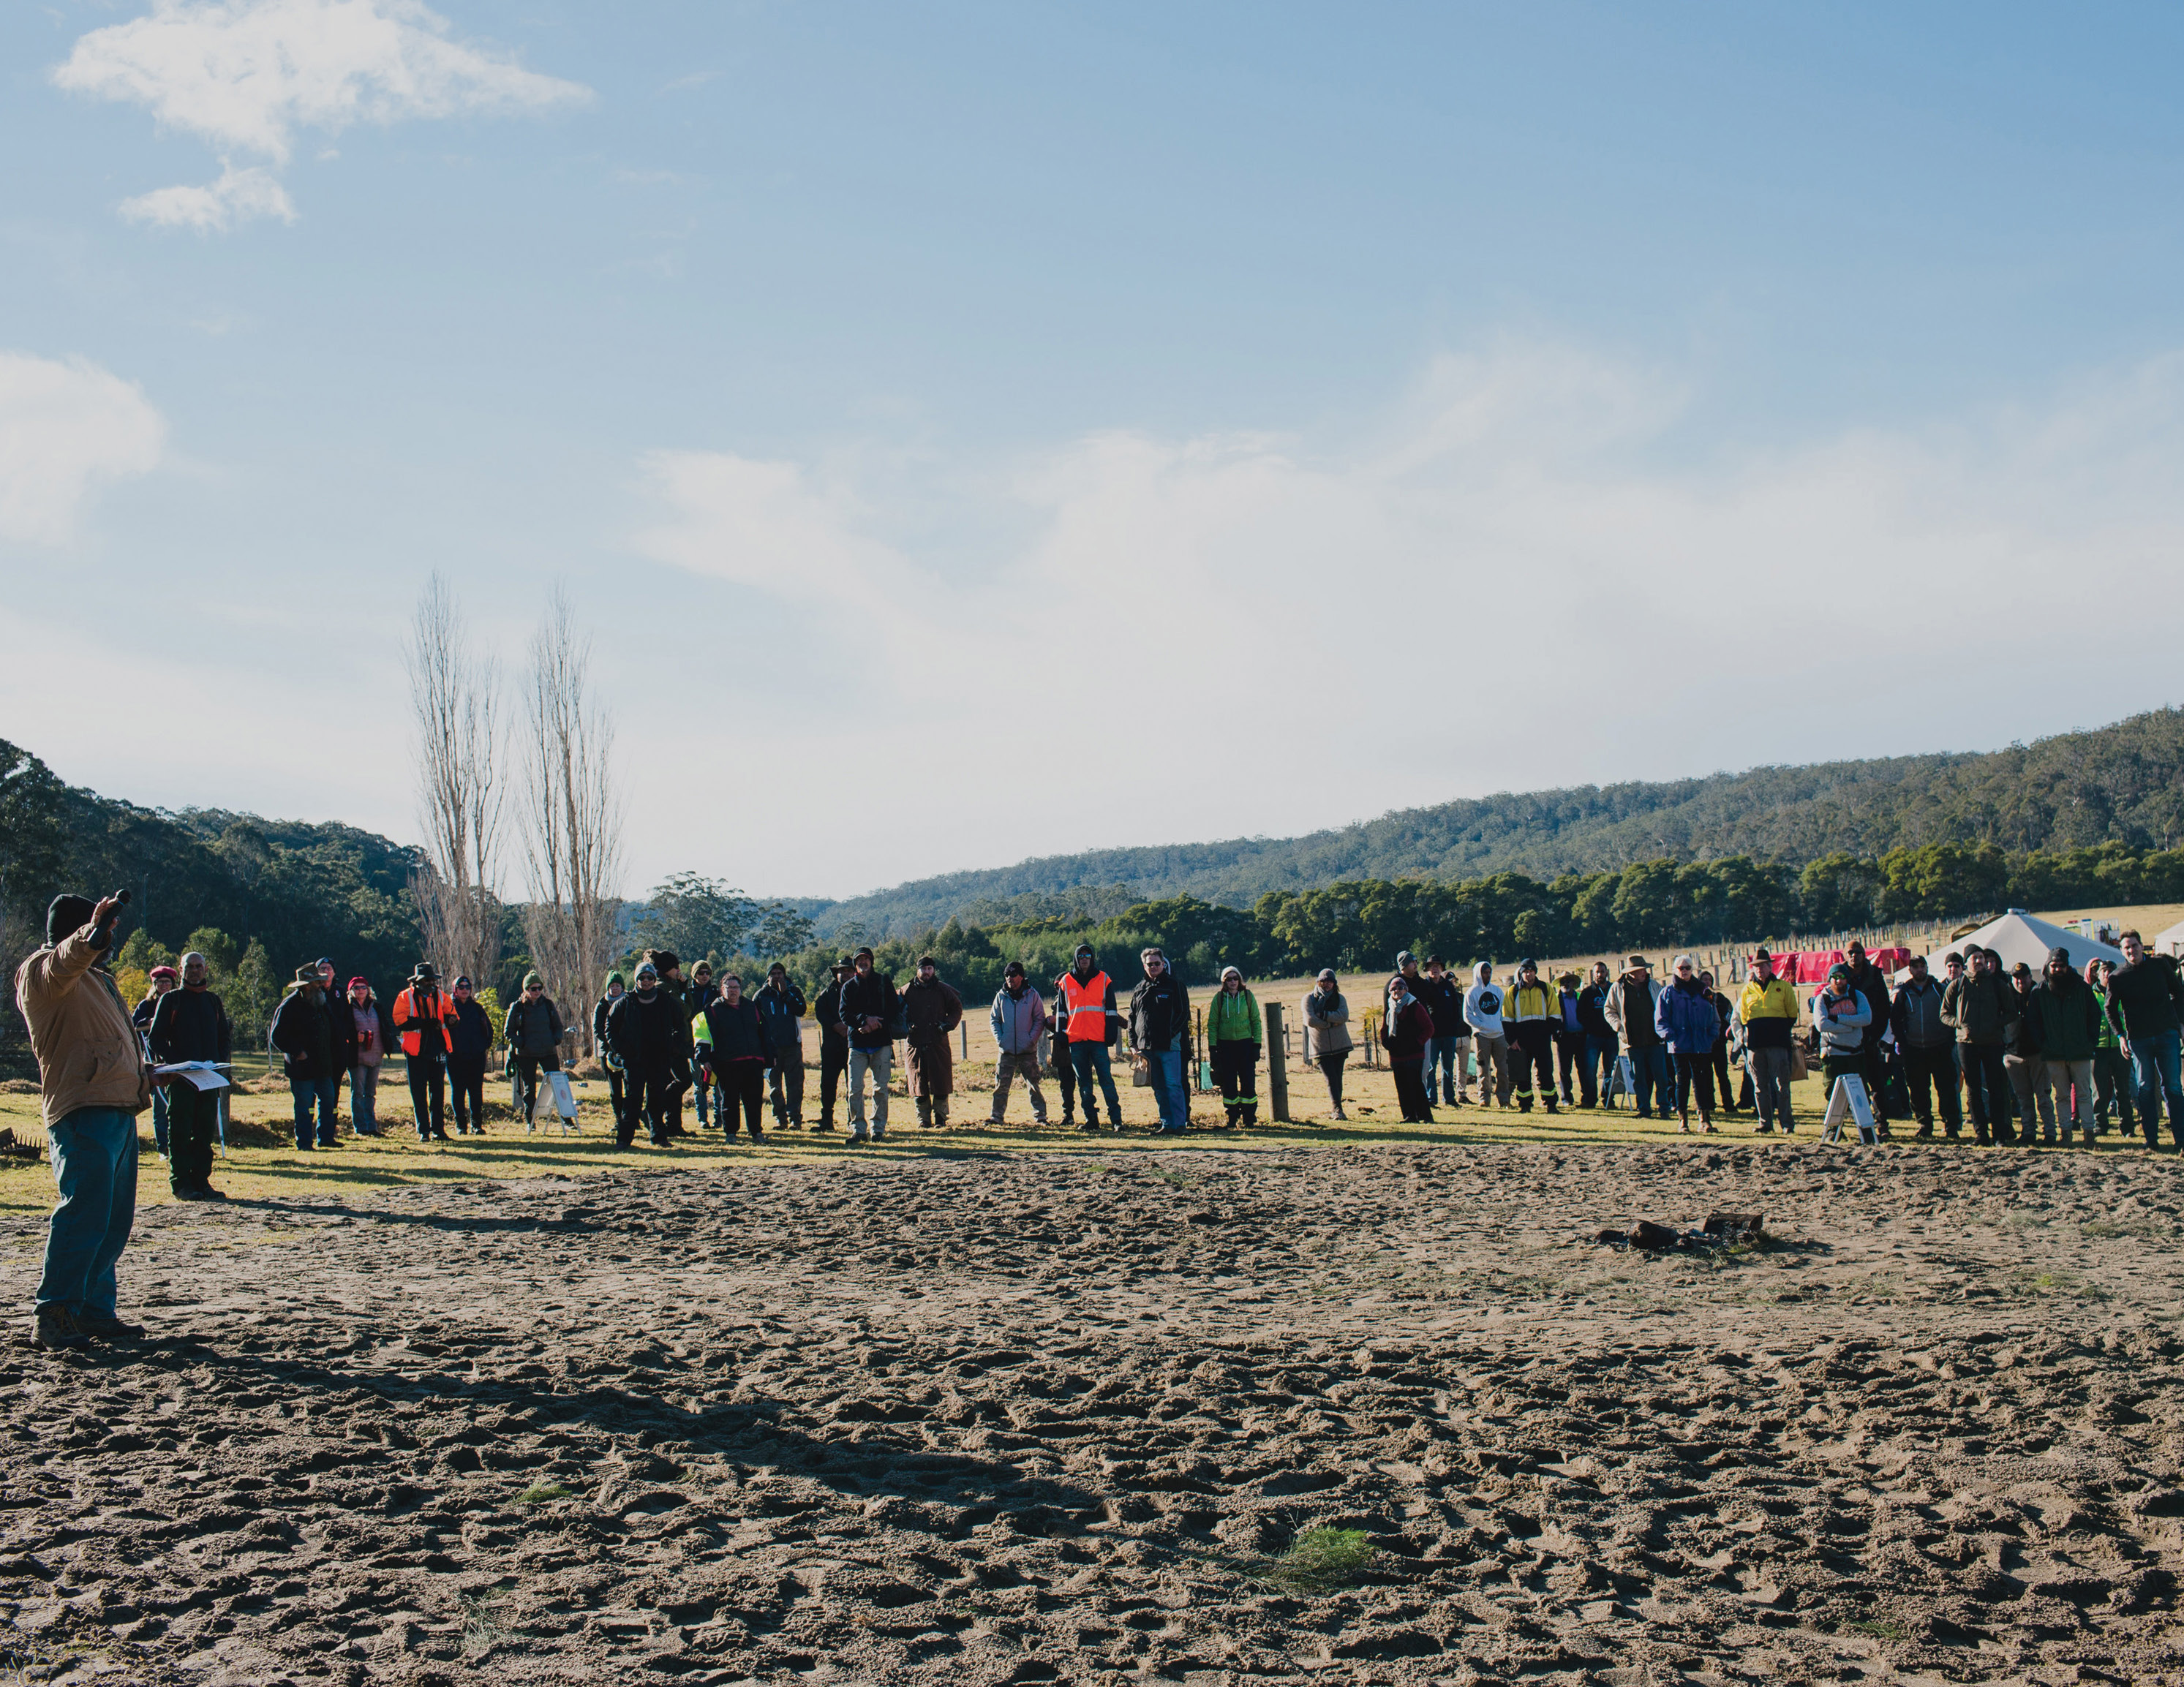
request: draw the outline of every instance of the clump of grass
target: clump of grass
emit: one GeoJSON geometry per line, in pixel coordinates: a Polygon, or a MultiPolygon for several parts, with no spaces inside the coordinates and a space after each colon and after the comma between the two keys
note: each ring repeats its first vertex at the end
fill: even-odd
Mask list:
{"type": "Polygon", "coordinates": [[[1162,1171],[1156,1174],[1160,1179],[1178,1190],[1190,1187],[1193,1180],[1190,1177],[1184,1173],[1170,1171],[1162,1171]]]}
{"type": "Polygon", "coordinates": [[[571,1497],[570,1489],[558,1483],[547,1481],[533,1484],[515,1497],[515,1503],[521,1505],[543,1504],[571,1497]]]}
{"type": "Polygon", "coordinates": [[[463,1617],[462,1646],[465,1654],[482,1654],[495,1645],[510,1637],[515,1632],[493,1609],[497,1601],[482,1596],[461,1595],[459,1601],[463,1617]]]}
{"type": "Polygon", "coordinates": [[[1273,1566],[1268,1578],[1301,1591],[1323,1592],[1349,1586],[1368,1568],[1375,1555],[1364,1530],[1322,1527],[1308,1530],[1296,1537],[1287,1552],[1273,1566]]]}
{"type": "Polygon", "coordinates": [[[2158,1239],[2165,1238],[2169,1233],[2164,1228],[2144,1220],[2127,1221],[2098,1220],[2081,1222],[2079,1227],[2081,1236],[2092,1239],[2134,1238],[2142,1239],[2158,1239]]]}
{"type": "Polygon", "coordinates": [[[1876,1618],[1861,1618],[1846,1622],[1841,1625],[1841,1629],[1888,1640],[1899,1640],[1907,1638],[1908,1631],[1901,1626],[1887,1620],[1876,1618]]]}

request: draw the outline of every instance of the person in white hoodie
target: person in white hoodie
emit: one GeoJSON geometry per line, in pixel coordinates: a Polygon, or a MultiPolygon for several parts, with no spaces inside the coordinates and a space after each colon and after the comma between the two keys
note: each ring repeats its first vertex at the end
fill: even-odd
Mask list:
{"type": "Polygon", "coordinates": [[[1472,1029],[1479,1085],[1479,1105],[1509,1107],[1512,1088],[1508,1046],[1502,1015],[1504,993],[1493,983],[1490,962],[1479,961],[1473,967],[1474,982],[1464,998],[1464,1018],[1472,1029]]]}

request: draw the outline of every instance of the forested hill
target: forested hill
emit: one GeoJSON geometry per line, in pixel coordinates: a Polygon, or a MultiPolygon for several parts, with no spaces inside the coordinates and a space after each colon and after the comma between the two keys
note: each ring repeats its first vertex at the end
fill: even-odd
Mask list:
{"type": "Polygon", "coordinates": [[[948,875],[812,910],[822,934],[855,927],[872,937],[937,927],[952,917],[986,925],[1047,915],[1112,915],[1133,902],[1183,895],[1244,908],[1269,891],[1304,889],[1345,879],[1471,878],[1513,869],[1544,879],[1658,859],[1697,861],[1740,855],[1797,866],[1836,851],[1868,856],[1932,843],[1992,844],[2007,851],[2059,850],[2110,842],[2164,849],[2184,839],[2184,710],[2163,709],[2103,727],[1984,754],[1938,754],[1749,771],[1697,779],[1489,796],[1410,810],[1310,836],[1114,849],[1033,859],[1009,867],[948,875]]]}

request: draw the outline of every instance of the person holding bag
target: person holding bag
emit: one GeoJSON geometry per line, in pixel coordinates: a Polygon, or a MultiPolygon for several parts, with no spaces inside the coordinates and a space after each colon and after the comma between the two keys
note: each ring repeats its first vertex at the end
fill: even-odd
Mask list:
{"type": "Polygon", "coordinates": [[[560,1071],[560,1046],[566,1030],[555,1004],[545,994],[543,978],[534,971],[525,975],[520,999],[510,1007],[505,1016],[504,1034],[512,1072],[517,1084],[520,1110],[528,1128],[535,1128],[535,1112],[540,1072],[554,1073],[560,1071]]]}

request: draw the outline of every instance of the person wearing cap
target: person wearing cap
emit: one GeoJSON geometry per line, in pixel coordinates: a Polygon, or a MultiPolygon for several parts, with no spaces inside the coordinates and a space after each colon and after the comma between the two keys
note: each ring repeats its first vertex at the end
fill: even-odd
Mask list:
{"type": "Polygon", "coordinates": [[[909,1085],[922,1128],[945,1128],[951,1090],[953,1052],[949,1040],[962,1021],[963,1004],[959,992],[938,977],[936,958],[929,954],[919,958],[912,981],[901,995],[905,1030],[909,1085]]]}
{"type": "MultiPolygon", "coordinates": [[[[1227,1127],[1251,1127],[1257,1123],[1256,1073],[1264,1033],[1259,1009],[1252,993],[1245,988],[1240,969],[1232,965],[1223,967],[1219,988],[1206,1008],[1205,1031],[1215,1082],[1222,1094],[1227,1127]]],[[[1423,1057],[1420,1054],[1418,1083],[1423,1087],[1423,1057]]]]}
{"type": "Polygon", "coordinates": [[[2061,1146],[2070,1146],[2074,1122],[2089,1148],[2094,1140],[2093,1069],[2099,1043],[2101,1010],[2091,988],[2079,976],[2065,947],[2050,949],[2042,978],[2029,995],[2027,1017],[2036,1022],[2044,1080],[2048,1088],[2061,1146]]]}
{"type": "Polygon", "coordinates": [[[821,1118],[814,1127],[816,1132],[831,1133],[835,1127],[835,1115],[838,1090],[850,1063],[849,1034],[842,1016],[841,1005],[844,985],[855,972],[851,955],[841,955],[832,967],[830,983],[816,996],[812,1014],[819,1027],[821,1038],[821,1118]]]}
{"type": "Polygon", "coordinates": [[[2184,1027],[2184,981],[2177,960],[2147,950],[2138,931],[2127,928],[2118,936],[2126,964],[2112,970],[2109,983],[2108,1016],[2131,1065],[2136,1084],[2137,1110],[2148,1150],[2157,1147],[2163,1103],[2165,1098],[2171,1136],[2180,1154],[2184,1154],[2184,1075],[2180,1075],[2180,1027],[2184,1027]]]}
{"type": "Polygon", "coordinates": [[[504,1017],[504,1037],[516,1083],[519,1111],[528,1129],[535,1129],[540,1074],[560,1072],[560,1046],[566,1030],[557,1005],[546,993],[543,978],[535,971],[525,974],[517,1000],[510,1006],[504,1017]]]}
{"type": "Polygon", "coordinates": [[[1925,955],[1914,955],[1908,963],[1909,977],[1895,991],[1889,1012],[1891,1027],[1903,1068],[1906,1087],[1919,1140],[1932,1139],[1935,1106],[1937,1101],[1947,1139],[1955,1140],[1961,1129],[1953,1036],[1942,1015],[1943,986],[1930,975],[1925,955]]]}
{"type": "Polygon", "coordinates": [[[1133,989],[1128,1017],[1131,1046],[1134,1055],[1145,1061],[1151,1083],[1161,1134],[1182,1134],[1188,1127],[1189,1094],[1184,1069],[1191,1038],[1191,1008],[1187,990],[1158,946],[1150,946],[1139,953],[1144,980],[1133,989]]]}
{"type": "Polygon", "coordinates": [[[449,1046],[447,1060],[451,1106],[457,1134],[486,1134],[484,1081],[496,1033],[485,1005],[477,998],[473,981],[466,975],[459,975],[450,986],[452,1012],[447,1022],[449,1046]]]}
{"type": "Polygon", "coordinates": [[[1966,1102],[1979,1144],[2012,1139],[2008,1111],[2009,1081],[2004,1064],[2005,1050],[2015,1043],[2016,1027],[2022,1012],[2019,997],[2001,973],[1998,960],[1991,950],[1975,948],[1968,951],[1970,972],[1951,980],[1944,988],[1942,1017],[1955,1033],[1966,1102]]]}
{"type": "Polygon", "coordinates": [[[777,1126],[801,1130],[805,1072],[800,1023],[808,1006],[803,990],[790,979],[785,965],[778,960],[770,966],[766,983],[752,997],[766,1030],[770,1061],[771,1104],[777,1126]]]}
{"type": "MultiPolygon", "coordinates": [[[[1334,968],[1323,968],[1318,975],[1315,988],[1306,994],[1301,1004],[1307,1060],[1319,1066],[1328,1088],[1334,1121],[1347,1122],[1344,1104],[1344,1073],[1346,1061],[1356,1044],[1350,1027],[1351,1011],[1334,968]]],[[[1440,1022],[1435,1020],[1437,1042],[1440,1022]]]]}
{"type": "Polygon", "coordinates": [[[1473,971],[1474,982],[1465,994],[1464,1015],[1472,1030],[1479,1086],[1479,1106],[1507,1108],[1512,1091],[1508,1044],[1503,1017],[1504,992],[1494,982],[1491,964],[1484,960],[1475,963],[1473,971]]]}
{"type": "MultiPolygon", "coordinates": [[[[192,950],[182,957],[181,988],[160,996],[148,1031],[147,1043],[154,1064],[173,1064],[202,1061],[224,1066],[232,1061],[232,1031],[220,998],[209,988],[209,967],[204,955],[192,950]]],[[[199,1090],[187,1082],[165,1086],[171,1093],[169,1162],[171,1190],[178,1200],[224,1200],[209,1183],[219,1129],[221,1091],[199,1090]]]]}
{"type": "Polygon", "coordinates": [[[1638,1118],[1651,1118],[1658,1095],[1660,1116],[1665,1120],[1673,1101],[1668,1052],[1657,1029],[1656,1011],[1663,988],[1653,980],[1646,957],[1633,954],[1604,999],[1603,1016],[1617,1034],[1620,1055],[1630,1061],[1633,1093],[1638,1118]]]}
{"type": "Polygon", "coordinates": [[[14,975],[15,996],[38,1067],[42,1116],[58,1200],[50,1218],[42,1276],[35,1295],[33,1344],[47,1350],[82,1347],[95,1339],[124,1339],[143,1333],[119,1318],[116,1267],[133,1226],[138,1155],[136,1116],[145,1110],[159,1082],[144,1055],[142,1040],[107,968],[120,903],[63,894],[48,905],[45,944],[21,961],[14,975]]]}
{"type": "Polygon", "coordinates": [[[1012,959],[1005,968],[1002,985],[994,996],[989,1011],[989,1023],[997,1047],[994,1088],[988,1123],[997,1127],[1004,1123],[1007,1098],[1013,1081],[1020,1076],[1027,1088],[1034,1122],[1043,1126],[1047,1121],[1045,1101],[1040,1085],[1040,1052],[1048,1016],[1041,994],[1029,985],[1022,962],[1012,959]]]}
{"type": "Polygon", "coordinates": [[[670,1074],[662,1121],[664,1133],[671,1139],[686,1138],[690,1134],[682,1123],[683,1098],[696,1079],[692,1061],[693,1050],[688,1033],[688,1020],[694,1010],[688,1003],[692,987],[683,979],[678,955],[669,949],[646,949],[644,959],[655,968],[656,992],[669,998],[676,1009],[679,1054],[670,1074]]]}
{"type": "Polygon", "coordinates": [[[883,1141],[888,1116],[893,1043],[900,1014],[900,998],[890,977],[878,972],[871,948],[861,947],[852,956],[852,974],[844,985],[840,1009],[849,1038],[849,1121],[852,1142],[883,1141]],[[867,1131],[865,1093],[868,1083],[872,1090],[872,1122],[867,1131]]]}
{"type": "Polygon", "coordinates": [[[1793,1043],[1800,1011],[1795,987],[1775,974],[1771,954],[1763,946],[1751,958],[1749,975],[1739,994],[1731,1020],[1741,1028],[1747,1069],[1753,1084],[1758,1121],[1757,1133],[1772,1133],[1778,1123],[1784,1135],[1795,1133],[1791,1101],[1793,1043]]]}
{"type": "MultiPolygon", "coordinates": [[[[1424,1051],[1435,1033],[1430,1011],[1410,992],[1409,982],[1400,971],[1391,975],[1385,988],[1380,1038],[1388,1055],[1403,1122],[1434,1124],[1431,1100],[1425,1092],[1424,1051]]],[[[1482,1091],[1485,1084],[1485,1067],[1481,1066],[1482,1091]]]]}
{"type": "Polygon", "coordinates": [[[1112,1075],[1111,1048],[1118,1038],[1122,1022],[1112,979],[1098,965],[1094,949],[1088,943],[1077,945],[1070,969],[1058,980],[1061,1017],[1067,1029],[1069,1056],[1084,1115],[1083,1131],[1094,1132],[1099,1128],[1095,1083],[1107,1104],[1110,1129],[1118,1133],[1121,1128],[1119,1098],[1112,1075]]]}
{"type": "Polygon", "coordinates": [[[379,1136],[376,1109],[376,1090],[382,1066],[395,1040],[390,1016],[378,1001],[365,978],[359,975],[348,981],[344,1008],[350,1020],[349,1048],[352,1051],[349,1075],[353,1127],[359,1135],[379,1136]]]}
{"type": "Polygon", "coordinates": [[[1614,987],[1607,962],[1596,961],[1578,995],[1578,1017],[1585,1035],[1580,1105],[1593,1107],[1611,1093],[1618,1044],[1616,1030],[1606,1016],[1606,1002],[1614,987]]]}
{"type": "Polygon", "coordinates": [[[656,964],[648,959],[637,968],[635,988],[615,999],[604,1022],[608,1045],[623,1066],[627,1085],[624,1109],[617,1122],[617,1147],[629,1149],[639,1122],[645,1124],[652,1146],[671,1147],[674,1142],[666,1129],[671,1099],[688,1066],[689,1029],[678,998],[664,988],[656,964]]]}
{"type": "Polygon", "coordinates": [[[294,981],[276,1011],[268,1034],[270,1045],[281,1053],[293,1104],[296,1146],[299,1152],[337,1145],[335,1101],[343,1038],[337,1034],[335,1017],[347,1018],[346,1008],[328,1000],[317,966],[298,967],[294,981]]]}
{"type": "Polygon", "coordinates": [[[1435,1074],[1438,1071],[1440,1099],[1450,1106],[1468,1103],[1472,1033],[1464,1013],[1465,991],[1448,972],[1443,957],[1436,954],[1429,955],[1423,977],[1414,981],[1406,977],[1412,994],[1428,1008],[1436,1029],[1429,1055],[1426,1087],[1429,1100],[1436,1092],[1435,1074]]]}
{"type": "Polygon", "coordinates": [[[1671,1061],[1680,1132],[1690,1132],[1692,1092],[1697,1091],[1701,1133],[1712,1134],[1716,1129],[1712,1117],[1715,1100],[1712,1055],[1720,1022],[1710,995],[1702,983],[1692,956],[1680,954],[1673,960],[1671,983],[1658,993],[1655,1003],[1655,1030],[1671,1061]]]}
{"type": "Polygon", "coordinates": [[[430,962],[418,961],[405,988],[397,995],[393,1009],[393,1021],[403,1050],[416,1131],[420,1140],[446,1140],[445,1099],[447,1062],[452,1045],[451,1025],[455,1011],[450,998],[440,989],[437,972],[430,962]]]}
{"type": "Polygon", "coordinates": [[[2043,1124],[2048,1141],[2053,1139],[2054,1119],[2044,1077],[2044,1060],[2038,1022],[2031,1010],[2036,976],[2028,963],[2018,962],[2008,970],[2009,986],[2015,995],[2018,1014],[2014,1033],[2005,1051],[2004,1066],[2018,1122],[2017,1145],[2030,1148],[2039,1144],[2043,1124]]]}
{"type": "MultiPolygon", "coordinates": [[[[728,1107],[734,1104],[725,1089],[725,1079],[710,1067],[694,1068],[690,1089],[699,1131],[707,1128],[711,1121],[712,1103],[728,1107]]],[[[717,995],[709,961],[701,960],[694,966],[689,981],[682,987],[683,1007],[690,1017],[694,1034],[698,1016],[717,995]]],[[[723,1119],[722,1128],[732,1134],[733,1119],[723,1119]]]]}
{"type": "Polygon", "coordinates": [[[1535,1079],[1546,1113],[1557,1113],[1553,1066],[1554,1033],[1559,1020],[1558,996],[1555,988],[1541,979],[1536,960],[1528,957],[1519,960],[1517,983],[1503,1003],[1505,1031],[1511,1053],[1514,1092],[1521,1111],[1529,1113],[1533,1108],[1535,1079]]]}
{"type": "Polygon", "coordinates": [[[619,969],[608,972],[601,996],[595,1004],[593,1018],[593,1044],[605,1070],[609,1088],[610,1110],[618,1136],[621,1133],[626,1103],[626,1070],[621,1057],[614,1051],[607,1038],[607,1020],[613,1005],[627,992],[627,981],[619,969]]]}
{"type": "MultiPolygon", "coordinates": [[[[147,993],[131,1011],[132,1022],[142,1037],[147,1037],[159,1000],[178,987],[181,978],[176,967],[162,964],[153,966],[147,975],[147,993]]],[[[169,1089],[173,1086],[163,1085],[154,1090],[152,1104],[156,1151],[164,1157],[169,1155],[169,1089]]]]}
{"type": "Polygon", "coordinates": [[[2130,1066],[2122,1055],[2121,1039],[2109,1016],[2109,982],[2114,972],[2114,963],[2103,958],[2089,960],[2083,975],[2100,1008],[2101,1017],[2095,1063],[2097,1133],[2103,1133],[2111,1119],[2120,1122],[2121,1134],[2126,1141],[2136,1134],[2130,1066]]]}
{"type": "Polygon", "coordinates": [[[1584,1105],[1594,1105],[1597,1096],[1592,1086],[1592,1071],[1586,1059],[1586,1034],[1580,1010],[1581,975],[1571,968],[1556,977],[1557,1017],[1553,1030],[1557,1083],[1562,1105],[1577,1107],[1582,1094],[1584,1105]]]}
{"type": "Polygon", "coordinates": [[[744,998],[740,976],[725,973],[719,989],[691,1018],[690,1029],[699,1069],[713,1073],[721,1088],[720,1127],[725,1139],[734,1139],[739,1107],[751,1141],[760,1140],[766,1069],[772,1057],[761,1014],[754,1001],[744,998]]]}

